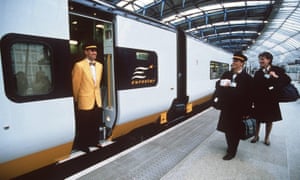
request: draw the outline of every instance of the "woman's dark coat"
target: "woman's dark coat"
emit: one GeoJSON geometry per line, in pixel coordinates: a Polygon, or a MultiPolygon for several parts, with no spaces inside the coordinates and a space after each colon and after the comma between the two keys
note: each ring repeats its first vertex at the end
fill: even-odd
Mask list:
{"type": "Polygon", "coordinates": [[[279,107],[278,98],[280,90],[281,89],[291,81],[291,80],[285,73],[284,69],[281,68],[276,66],[271,66],[270,70],[268,71],[273,71],[280,77],[278,78],[270,77],[266,77],[265,74],[262,69],[258,70],[255,74],[254,79],[254,106],[255,104],[254,113],[254,117],[260,122],[272,122],[282,120],[281,112],[279,107]]]}
{"type": "MultiPolygon", "coordinates": [[[[219,120],[217,127],[217,130],[235,135],[239,135],[241,131],[241,122],[243,117],[251,115],[252,109],[252,99],[253,101],[252,92],[253,78],[248,74],[244,71],[236,76],[235,81],[237,83],[237,87],[221,87],[218,82],[217,87],[218,93],[218,97],[220,100],[220,108],[221,112],[219,120]]],[[[233,72],[229,71],[222,75],[221,79],[229,79],[231,80],[233,76],[233,72]]]]}

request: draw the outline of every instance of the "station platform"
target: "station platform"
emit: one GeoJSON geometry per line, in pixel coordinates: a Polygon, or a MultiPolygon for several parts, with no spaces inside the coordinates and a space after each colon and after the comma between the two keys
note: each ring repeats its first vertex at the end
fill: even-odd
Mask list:
{"type": "MultiPolygon", "coordinates": [[[[148,180],[186,180],[219,179],[247,179],[256,180],[260,179],[267,180],[299,180],[300,178],[300,106],[300,100],[293,102],[280,104],[283,120],[278,122],[273,123],[273,127],[270,138],[271,146],[266,146],[263,142],[265,130],[265,124],[262,125],[260,134],[261,140],[254,144],[250,143],[250,139],[240,142],[237,154],[235,158],[229,161],[225,161],[221,158],[225,155],[227,147],[224,134],[216,130],[219,115],[219,111],[212,108],[210,108],[203,112],[170,129],[127,150],[68,178],[66,179],[76,179],[127,180],[132,179],[139,180],[143,179],[148,180]]],[[[299,90],[299,83],[297,85],[299,90]]]]}

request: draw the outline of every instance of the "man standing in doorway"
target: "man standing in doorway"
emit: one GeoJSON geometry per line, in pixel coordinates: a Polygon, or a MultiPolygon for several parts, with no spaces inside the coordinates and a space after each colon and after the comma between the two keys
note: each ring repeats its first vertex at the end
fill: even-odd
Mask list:
{"type": "Polygon", "coordinates": [[[77,125],[78,127],[76,128],[77,132],[76,144],[79,148],[79,149],[89,153],[89,146],[98,146],[99,134],[99,126],[101,122],[102,114],[102,102],[100,88],[103,70],[103,65],[96,60],[97,54],[97,47],[95,43],[89,43],[83,46],[83,50],[86,57],[75,64],[72,71],[72,76],[73,94],[75,102],[76,108],[78,110],[77,125]]]}

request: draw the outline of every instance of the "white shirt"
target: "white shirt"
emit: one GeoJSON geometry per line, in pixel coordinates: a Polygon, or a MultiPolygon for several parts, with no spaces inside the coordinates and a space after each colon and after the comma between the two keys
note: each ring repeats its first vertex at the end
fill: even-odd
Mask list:
{"type": "MultiPolygon", "coordinates": [[[[94,65],[90,65],[90,68],[94,82],[95,85],[96,83],[96,67],[95,69],[96,64],[94,65]]],[[[88,60],[89,64],[91,63],[95,63],[95,62],[88,60]]]]}

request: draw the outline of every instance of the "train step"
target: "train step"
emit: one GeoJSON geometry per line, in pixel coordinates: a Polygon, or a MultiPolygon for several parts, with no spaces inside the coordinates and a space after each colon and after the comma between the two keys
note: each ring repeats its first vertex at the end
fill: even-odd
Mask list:
{"type": "Polygon", "coordinates": [[[99,144],[101,147],[105,147],[114,143],[116,142],[109,140],[101,140],[99,144]]]}

